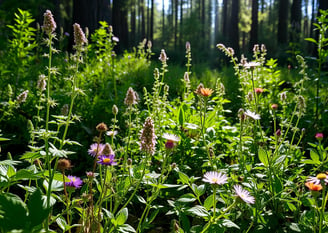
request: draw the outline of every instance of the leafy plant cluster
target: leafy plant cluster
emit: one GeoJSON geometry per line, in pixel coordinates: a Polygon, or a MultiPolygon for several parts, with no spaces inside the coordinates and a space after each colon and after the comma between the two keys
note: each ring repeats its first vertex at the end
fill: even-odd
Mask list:
{"type": "MultiPolygon", "coordinates": [[[[309,141],[305,139],[307,132],[299,126],[308,122],[302,122],[314,116],[320,125],[324,114],[321,105],[307,96],[307,88],[311,87],[311,79],[305,59],[298,54],[298,80],[290,87],[285,87],[276,59],[266,59],[266,49],[264,45],[255,45],[251,60],[236,57],[233,49],[222,44],[216,46],[227,55],[233,65],[235,75],[229,78],[239,80],[239,111],[233,112],[227,109],[226,88],[219,77],[213,86],[208,87],[196,80],[192,68],[191,43],[186,43],[185,72],[179,81],[182,87],[178,96],[170,97],[170,87],[166,82],[169,72],[168,57],[164,48],[159,55],[159,65],[154,69],[152,83],[143,83],[142,74],[149,70],[152,44],[145,39],[133,52],[125,52],[121,58],[116,55],[115,48],[119,40],[114,34],[111,26],[104,22],[90,37],[78,24],[74,24],[74,50],[61,56],[62,51],[57,50],[56,23],[50,11],[45,11],[42,29],[38,31],[29,26],[33,21],[28,12],[20,10],[16,17],[16,24],[8,27],[14,32],[9,42],[9,57],[3,56],[1,63],[1,129],[5,136],[0,135],[0,140],[8,152],[1,155],[0,168],[0,232],[150,232],[154,229],[165,232],[324,232],[328,229],[326,206],[328,198],[327,188],[328,178],[326,173],[328,157],[325,135],[319,130],[309,141]],[[21,140],[20,131],[29,139],[22,151],[16,150],[13,157],[8,146],[12,140],[21,140]],[[97,121],[92,127],[87,124],[97,121]],[[227,115],[234,116],[232,121],[227,115]]],[[[317,99],[326,97],[318,81],[316,87],[317,99]]],[[[320,50],[318,73],[321,78],[324,52],[320,50]]],[[[316,27],[324,29],[326,22],[324,16],[316,27]]]]}

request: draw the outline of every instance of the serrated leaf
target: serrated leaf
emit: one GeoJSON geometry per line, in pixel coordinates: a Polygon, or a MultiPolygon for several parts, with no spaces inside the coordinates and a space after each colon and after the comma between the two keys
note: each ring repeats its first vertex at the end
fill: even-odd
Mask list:
{"type": "Polygon", "coordinates": [[[42,155],[38,152],[26,152],[26,153],[22,155],[20,159],[22,160],[25,159],[30,159],[34,160],[42,157],[42,155]]]}

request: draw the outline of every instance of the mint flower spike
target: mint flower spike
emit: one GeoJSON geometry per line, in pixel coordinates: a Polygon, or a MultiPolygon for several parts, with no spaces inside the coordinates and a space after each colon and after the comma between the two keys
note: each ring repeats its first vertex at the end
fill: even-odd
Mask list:
{"type": "Polygon", "coordinates": [[[151,118],[149,117],[148,117],[145,122],[142,129],[140,139],[140,150],[149,154],[152,155],[155,153],[156,140],[157,136],[155,135],[155,131],[153,122],[151,118]]]}

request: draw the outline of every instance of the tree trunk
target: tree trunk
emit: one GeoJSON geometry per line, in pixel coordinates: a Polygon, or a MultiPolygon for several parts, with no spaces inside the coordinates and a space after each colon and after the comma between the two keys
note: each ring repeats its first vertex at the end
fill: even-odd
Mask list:
{"type": "Polygon", "coordinates": [[[222,31],[223,37],[226,38],[228,37],[228,26],[227,28],[228,22],[228,0],[223,0],[223,16],[222,31]]]}
{"type": "Polygon", "coordinates": [[[250,35],[250,39],[249,48],[251,52],[253,47],[256,44],[258,44],[258,0],[252,0],[252,19],[250,35]]]}
{"type": "Polygon", "coordinates": [[[240,0],[231,0],[232,3],[231,8],[231,14],[229,36],[229,40],[231,44],[231,46],[235,51],[236,54],[239,54],[240,49],[239,42],[239,30],[238,26],[239,20],[240,0]]]}
{"type": "Polygon", "coordinates": [[[150,38],[148,38],[152,41],[153,41],[154,27],[154,0],[151,0],[151,9],[150,24],[150,38]]]}
{"type": "Polygon", "coordinates": [[[177,39],[178,23],[178,0],[175,0],[174,3],[174,48],[176,51],[177,47],[177,39]]]}
{"type": "Polygon", "coordinates": [[[278,35],[277,41],[278,39],[278,44],[282,45],[286,45],[288,40],[288,1],[284,0],[279,0],[279,11],[278,30],[278,35]]]}
{"type": "Polygon", "coordinates": [[[113,3],[113,14],[112,12],[113,18],[113,30],[115,35],[120,39],[120,43],[118,45],[118,49],[123,52],[123,49],[127,48],[129,44],[128,33],[128,29],[127,10],[127,6],[128,0],[114,0],[113,3]]]}
{"type": "Polygon", "coordinates": [[[131,25],[131,32],[130,36],[131,40],[131,45],[134,46],[135,46],[136,42],[136,0],[131,0],[131,17],[130,21],[131,25]]]}
{"type": "Polygon", "coordinates": [[[302,5],[302,1],[300,0],[293,0],[291,8],[291,28],[290,37],[290,41],[295,42],[299,42],[300,40],[301,27],[302,13],[302,8],[301,10],[302,5]]]}

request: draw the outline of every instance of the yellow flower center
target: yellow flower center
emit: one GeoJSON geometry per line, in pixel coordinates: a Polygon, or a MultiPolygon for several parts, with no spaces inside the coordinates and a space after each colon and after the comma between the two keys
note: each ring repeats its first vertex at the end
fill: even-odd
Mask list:
{"type": "Polygon", "coordinates": [[[77,181],[76,180],[73,176],[72,181],[73,182],[77,181]]]}
{"type": "Polygon", "coordinates": [[[111,159],[109,158],[104,158],[103,161],[105,163],[110,163],[111,161],[111,159]]]}
{"type": "Polygon", "coordinates": [[[316,177],[317,179],[322,180],[326,179],[327,177],[327,175],[323,173],[319,173],[316,177]]]}

